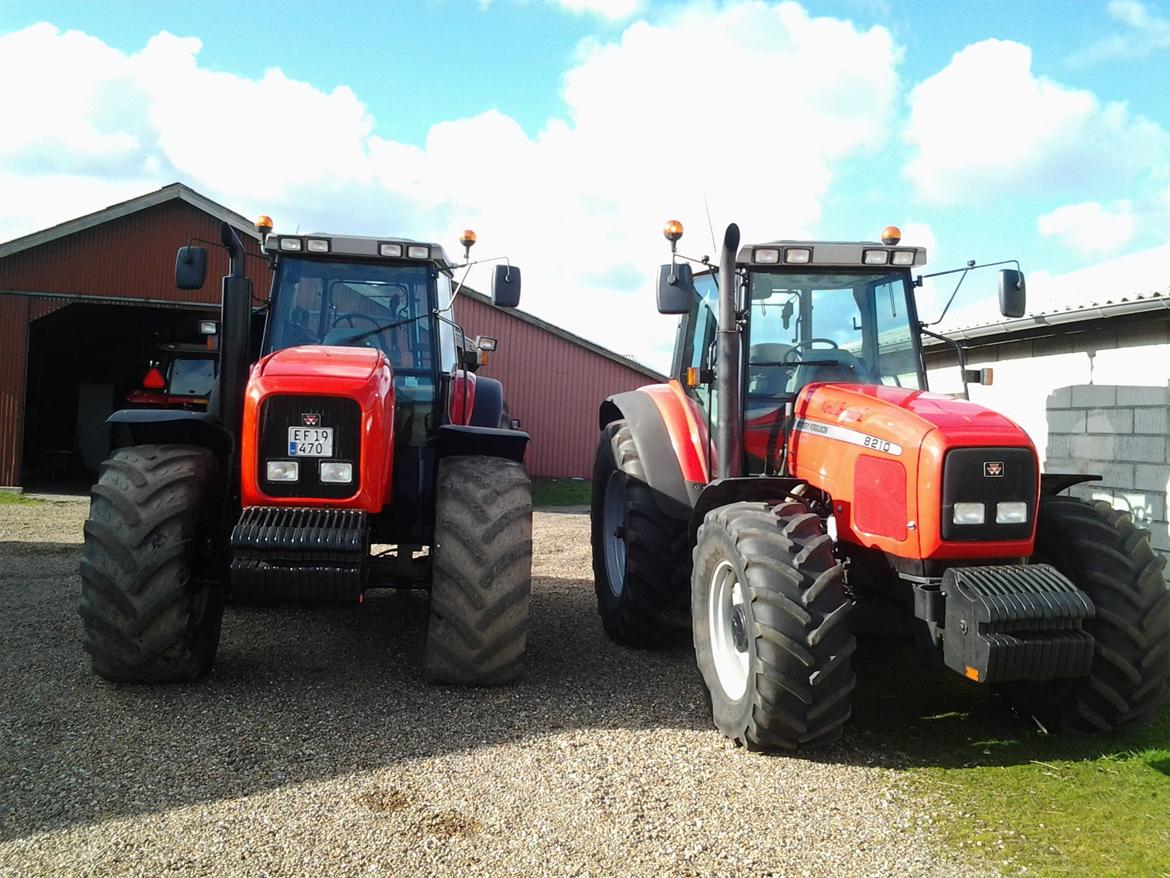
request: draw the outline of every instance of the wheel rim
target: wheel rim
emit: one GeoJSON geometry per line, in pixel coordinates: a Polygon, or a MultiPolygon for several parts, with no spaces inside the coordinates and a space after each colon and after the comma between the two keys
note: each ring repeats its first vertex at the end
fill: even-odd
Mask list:
{"type": "Polygon", "coordinates": [[[728,697],[733,700],[741,698],[746,691],[750,658],[748,649],[747,622],[743,591],[731,562],[724,560],[718,564],[712,574],[708,591],[707,619],[714,665],[721,686],[728,697]]]}
{"type": "Polygon", "coordinates": [[[607,575],[609,587],[614,596],[620,596],[623,590],[626,564],[626,487],[625,474],[616,470],[610,475],[606,484],[603,510],[604,550],[607,575]]]}

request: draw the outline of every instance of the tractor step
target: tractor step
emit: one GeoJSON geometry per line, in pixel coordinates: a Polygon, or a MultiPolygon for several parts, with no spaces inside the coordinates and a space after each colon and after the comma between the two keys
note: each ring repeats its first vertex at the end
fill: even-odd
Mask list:
{"type": "Polygon", "coordinates": [[[1094,639],[1082,626],[1096,614],[1092,599],[1050,565],[1042,565],[951,568],[945,572],[939,594],[945,601],[945,620],[942,631],[943,663],[976,682],[1038,681],[1087,675],[1094,655],[1094,639]]]}
{"type": "Polygon", "coordinates": [[[276,507],[249,507],[244,510],[231,535],[231,591],[234,599],[248,601],[295,600],[357,600],[365,589],[369,531],[366,511],[359,510],[276,507]]]}

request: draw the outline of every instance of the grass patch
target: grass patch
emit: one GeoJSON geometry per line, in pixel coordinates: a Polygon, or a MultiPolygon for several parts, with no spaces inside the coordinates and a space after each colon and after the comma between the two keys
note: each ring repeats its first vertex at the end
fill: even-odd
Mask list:
{"type": "Polygon", "coordinates": [[[541,477],[533,479],[533,503],[535,508],[589,505],[591,496],[591,485],[588,480],[582,479],[541,477]]]}
{"type": "Polygon", "coordinates": [[[33,506],[41,504],[46,501],[29,498],[20,493],[9,491],[0,491],[0,505],[22,505],[33,506]]]}
{"type": "Polygon", "coordinates": [[[1170,878],[1170,706],[1164,705],[1152,724],[1121,733],[1092,736],[1048,735],[1030,722],[1013,717],[993,692],[947,673],[922,670],[901,644],[864,644],[857,654],[858,684],[850,733],[887,749],[893,766],[907,769],[914,791],[943,804],[935,809],[936,825],[945,840],[977,861],[1010,874],[1049,876],[1142,876],[1170,878]]]}

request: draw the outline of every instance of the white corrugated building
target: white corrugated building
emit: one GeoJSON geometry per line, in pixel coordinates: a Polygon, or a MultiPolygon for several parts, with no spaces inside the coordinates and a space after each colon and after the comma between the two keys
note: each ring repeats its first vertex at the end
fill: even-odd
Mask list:
{"type": "MultiPolygon", "coordinates": [[[[1028,431],[1036,445],[1045,471],[1100,473],[1102,482],[1072,488],[1073,495],[1102,499],[1130,512],[1138,525],[1150,529],[1155,547],[1170,555],[1167,497],[1170,481],[1170,445],[1166,431],[1170,420],[1170,244],[1061,276],[1029,279],[1027,316],[1017,319],[978,322],[970,308],[948,319],[941,330],[967,347],[967,367],[993,367],[994,384],[970,387],[970,399],[1008,415],[1028,431]]],[[[940,342],[926,347],[931,389],[946,392],[959,389],[955,353],[940,342]]],[[[977,313],[998,317],[993,304],[977,313]]]]}

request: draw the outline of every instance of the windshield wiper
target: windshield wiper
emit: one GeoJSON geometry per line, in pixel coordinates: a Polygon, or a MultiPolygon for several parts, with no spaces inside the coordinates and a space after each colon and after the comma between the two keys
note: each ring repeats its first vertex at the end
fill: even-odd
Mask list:
{"type": "Polygon", "coordinates": [[[352,342],[360,340],[413,322],[431,316],[428,312],[403,320],[376,327],[353,336],[348,336],[347,341],[352,342]]]}

